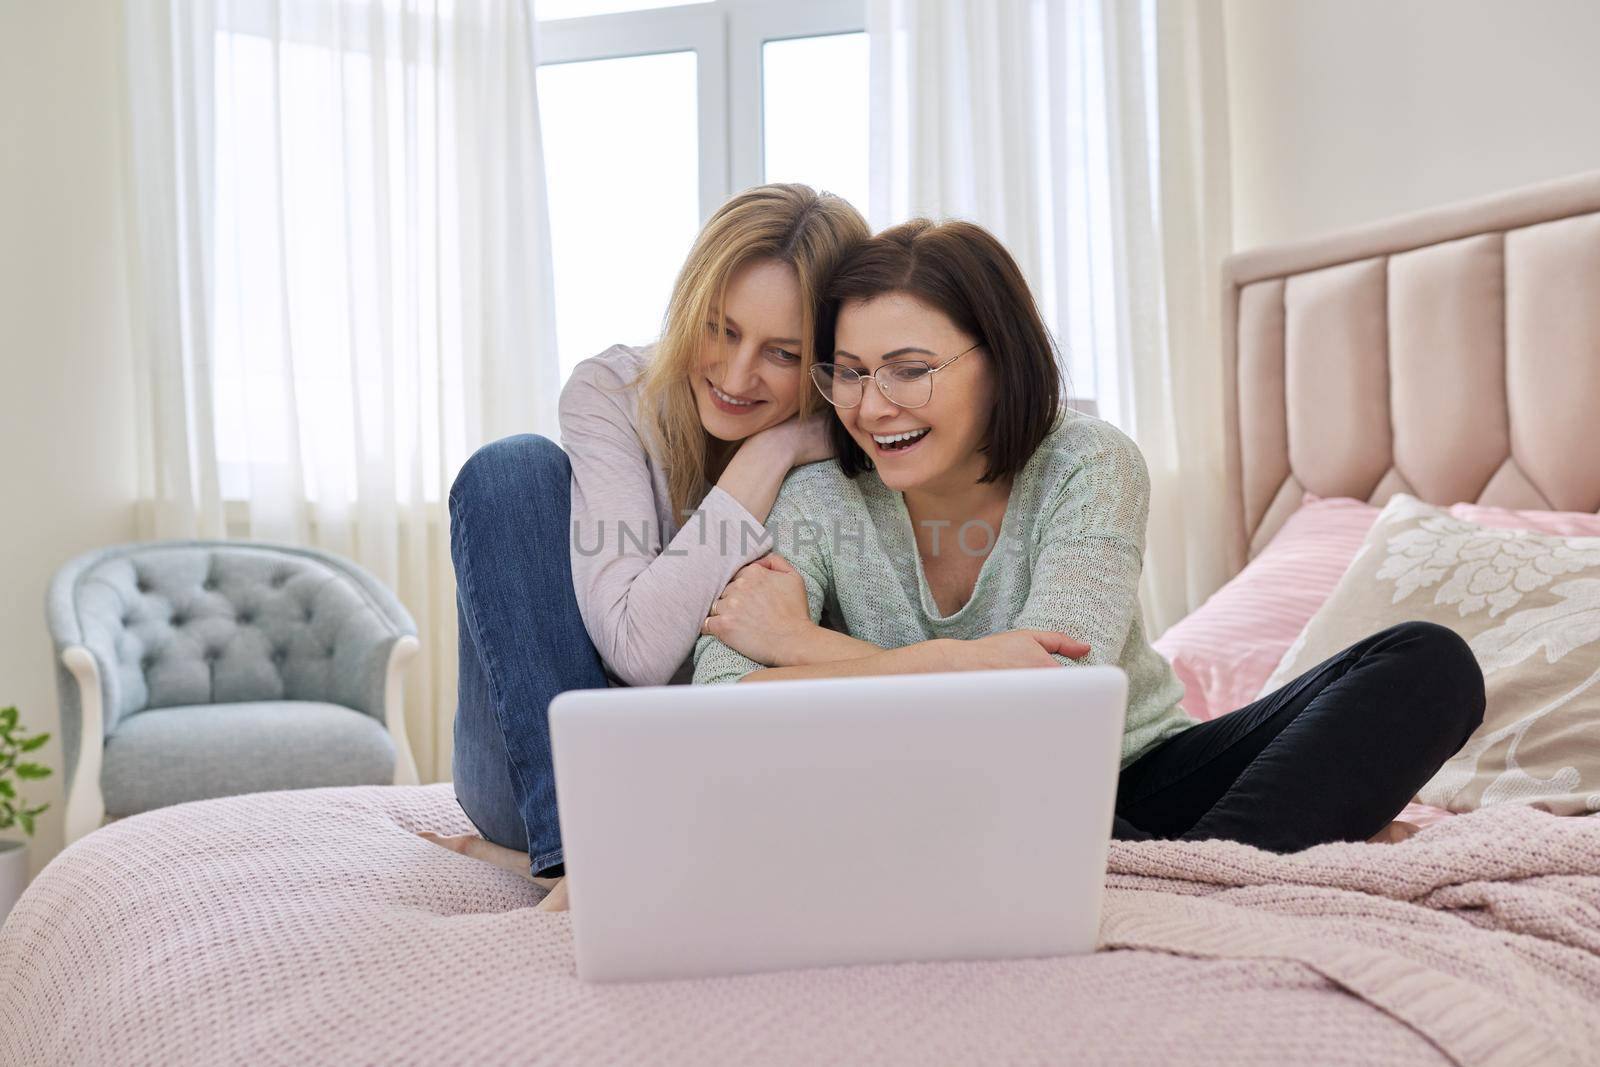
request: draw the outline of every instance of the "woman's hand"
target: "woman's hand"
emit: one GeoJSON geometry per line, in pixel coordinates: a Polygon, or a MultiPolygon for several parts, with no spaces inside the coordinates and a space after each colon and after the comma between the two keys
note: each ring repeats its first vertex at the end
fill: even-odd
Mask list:
{"type": "Polygon", "coordinates": [[[806,661],[804,646],[821,630],[811,619],[803,579],[787,560],[775,554],[769,554],[741,568],[712,605],[710,614],[703,624],[700,633],[712,635],[737,652],[766,666],[792,666],[806,661]]]}
{"type": "Polygon", "coordinates": [[[782,482],[793,467],[830,458],[835,454],[828,434],[831,415],[820,413],[802,421],[795,416],[743,439],[716,479],[716,484],[735,499],[759,522],[765,523],[782,482]]]}
{"type": "Polygon", "coordinates": [[[1090,653],[1090,646],[1057,632],[1036,630],[1011,630],[979,639],[956,642],[955,658],[959,662],[953,669],[1001,669],[1061,666],[1052,654],[1078,659],[1090,653]]]}
{"type": "Polygon", "coordinates": [[[756,436],[770,435],[781,444],[781,450],[789,456],[789,466],[793,467],[832,458],[835,454],[830,435],[831,414],[820,412],[805,419],[795,416],[763,431],[756,436]]]}

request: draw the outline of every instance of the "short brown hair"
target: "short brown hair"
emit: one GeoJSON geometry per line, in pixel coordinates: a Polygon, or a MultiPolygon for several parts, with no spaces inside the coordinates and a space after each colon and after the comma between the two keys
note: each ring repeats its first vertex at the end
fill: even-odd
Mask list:
{"type": "MultiPolygon", "coordinates": [[[[988,354],[997,375],[996,400],[980,451],[988,458],[983,483],[1017,474],[1046,438],[1063,404],[1066,383],[1055,343],[1044,324],[1022,271],[995,236],[974,223],[958,220],[938,222],[918,217],[884,231],[849,252],[830,279],[819,327],[819,361],[832,363],[837,315],[845,303],[905,292],[944,312],[961,330],[975,337],[988,354]]],[[[837,418],[830,429],[840,467],[850,478],[872,468],[872,463],[837,418]]]]}

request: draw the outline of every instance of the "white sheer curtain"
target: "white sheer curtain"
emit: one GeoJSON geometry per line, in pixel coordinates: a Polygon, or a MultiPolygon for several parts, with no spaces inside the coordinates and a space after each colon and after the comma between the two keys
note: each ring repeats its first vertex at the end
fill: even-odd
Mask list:
{"type": "Polygon", "coordinates": [[[1136,438],[1150,467],[1153,494],[1141,601],[1152,633],[1159,633],[1197,605],[1227,577],[1221,495],[1224,472],[1219,266],[1230,245],[1227,120],[1221,6],[1180,0],[870,0],[872,191],[868,212],[876,228],[918,214],[969,218],[996,232],[1020,262],[1064,351],[1074,394],[1095,398],[1100,414],[1136,438]]]}
{"type": "Polygon", "coordinates": [[[130,265],[136,312],[142,535],[149,538],[230,536],[315,545],[353,558],[393,589],[417,621],[423,648],[406,679],[407,732],[424,782],[449,778],[456,678],[456,619],[444,497],[461,462],[481,443],[515,432],[554,433],[558,377],[547,215],[537,107],[532,0],[162,0],[124,7],[133,242],[130,265]]]}

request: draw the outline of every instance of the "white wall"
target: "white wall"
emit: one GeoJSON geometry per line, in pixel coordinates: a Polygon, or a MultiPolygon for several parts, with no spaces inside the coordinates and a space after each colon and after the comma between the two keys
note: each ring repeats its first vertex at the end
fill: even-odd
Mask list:
{"type": "Polygon", "coordinates": [[[1228,0],[1225,7],[1232,147],[1234,241],[1237,249],[1307,237],[1333,229],[1600,167],[1600,3],[1595,0],[1228,0]]]}
{"type": "MultiPolygon", "coordinates": [[[[42,611],[46,585],[55,568],[76,553],[134,537],[134,429],[120,198],[123,172],[119,128],[119,6],[111,0],[8,0],[0,4],[0,606],[0,706],[19,705],[24,723],[35,731],[58,730],[51,646],[42,611]]],[[[37,754],[57,772],[41,782],[24,783],[29,801],[50,803],[29,851],[33,874],[59,850],[62,821],[61,756],[56,737],[37,754]]],[[[5,836],[20,840],[20,828],[5,836]]]]}

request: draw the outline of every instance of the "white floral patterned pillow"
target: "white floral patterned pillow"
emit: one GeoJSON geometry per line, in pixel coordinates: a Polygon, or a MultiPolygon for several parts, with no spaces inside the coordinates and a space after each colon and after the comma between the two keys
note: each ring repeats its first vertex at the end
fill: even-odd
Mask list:
{"type": "Polygon", "coordinates": [[[1263,696],[1367,635],[1400,622],[1419,618],[1448,626],[1467,639],[1485,675],[1487,704],[1483,725],[1418,793],[1418,801],[1459,812],[1500,803],[1522,803],[1565,815],[1600,811],[1600,537],[1562,537],[1477,525],[1402,493],[1389,500],[1334,592],[1305,627],[1262,689],[1263,696]]]}

